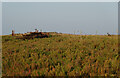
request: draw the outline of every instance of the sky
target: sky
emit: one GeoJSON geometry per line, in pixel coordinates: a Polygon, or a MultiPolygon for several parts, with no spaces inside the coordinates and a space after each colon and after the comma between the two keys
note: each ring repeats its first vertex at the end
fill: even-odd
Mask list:
{"type": "Polygon", "coordinates": [[[118,32],[120,35],[120,1],[118,4],[118,32]]]}
{"type": "Polygon", "coordinates": [[[2,35],[6,35],[11,34],[12,30],[15,30],[16,33],[23,33],[27,32],[34,31],[34,29],[42,30],[44,32],[58,32],[72,34],[74,33],[79,34],[82,32],[82,34],[98,34],[103,35],[107,33],[113,34],[117,34],[118,26],[118,7],[117,2],[3,2],[2,5],[2,35]]]}
{"type": "MultiPolygon", "coordinates": [[[[2,35],[2,3],[0,1],[0,35],[2,35]]],[[[0,38],[1,40],[1,36],[0,38]]]]}
{"type": "Polygon", "coordinates": [[[0,0],[2,2],[116,2],[120,1],[120,0],[0,0]]]}

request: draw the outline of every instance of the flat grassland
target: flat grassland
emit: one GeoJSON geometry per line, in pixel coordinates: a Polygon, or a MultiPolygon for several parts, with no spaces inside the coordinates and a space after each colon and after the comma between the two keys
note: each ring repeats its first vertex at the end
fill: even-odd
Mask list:
{"type": "Polygon", "coordinates": [[[2,75],[5,76],[120,76],[120,57],[118,53],[118,36],[116,35],[112,36],[102,35],[77,35],[63,34],[61,35],[55,35],[51,37],[47,38],[36,38],[28,40],[17,39],[14,37],[9,35],[7,36],[2,36],[2,75]]]}

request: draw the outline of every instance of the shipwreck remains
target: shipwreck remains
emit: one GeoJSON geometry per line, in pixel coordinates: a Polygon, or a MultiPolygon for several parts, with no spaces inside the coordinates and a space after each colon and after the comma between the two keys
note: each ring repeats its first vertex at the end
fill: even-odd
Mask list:
{"type": "Polygon", "coordinates": [[[24,33],[22,39],[29,39],[38,38],[42,38],[49,37],[49,33],[43,32],[45,33],[41,32],[30,32],[29,34],[25,34],[24,36],[24,33]]]}
{"type": "MultiPolygon", "coordinates": [[[[50,36],[48,32],[38,32],[37,28],[36,30],[35,28],[35,32],[28,32],[24,34],[21,34],[17,36],[16,34],[16,38],[18,39],[28,39],[41,38],[49,37],[50,36]]],[[[12,31],[12,36],[14,36],[13,29],[12,31]]]]}
{"type": "Polygon", "coordinates": [[[111,36],[111,34],[107,33],[108,36],[111,36]]]}

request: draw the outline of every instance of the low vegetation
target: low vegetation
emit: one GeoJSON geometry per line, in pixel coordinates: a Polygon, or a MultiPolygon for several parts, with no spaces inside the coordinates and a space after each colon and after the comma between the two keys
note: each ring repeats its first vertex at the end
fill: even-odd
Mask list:
{"type": "Polygon", "coordinates": [[[55,35],[47,38],[36,38],[28,40],[27,39],[23,40],[21,39],[17,39],[13,36],[10,35],[2,37],[2,75],[5,76],[120,76],[120,57],[118,53],[118,36],[97,35],[76,35],[63,34],[59,35],[55,35]]]}

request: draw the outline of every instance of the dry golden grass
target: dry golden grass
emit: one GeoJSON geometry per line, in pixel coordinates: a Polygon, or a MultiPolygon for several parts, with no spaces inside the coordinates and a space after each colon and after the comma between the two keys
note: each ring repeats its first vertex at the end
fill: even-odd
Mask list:
{"type": "Polygon", "coordinates": [[[120,74],[120,57],[118,53],[118,36],[97,35],[74,35],[66,34],[62,34],[60,35],[53,35],[52,37],[46,38],[38,38],[27,40],[15,39],[15,37],[9,36],[3,36],[2,41],[2,61],[3,69],[2,67],[3,75],[4,76],[51,76],[119,76],[120,74]]]}

